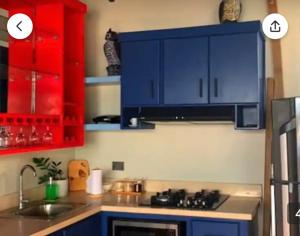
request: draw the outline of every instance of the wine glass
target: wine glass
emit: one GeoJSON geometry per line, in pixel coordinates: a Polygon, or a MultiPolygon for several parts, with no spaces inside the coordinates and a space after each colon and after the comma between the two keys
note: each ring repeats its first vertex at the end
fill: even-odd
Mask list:
{"type": "Polygon", "coordinates": [[[3,127],[1,128],[0,137],[0,147],[7,147],[9,142],[9,137],[7,133],[5,128],[3,127]]]}
{"type": "Polygon", "coordinates": [[[36,130],[35,126],[32,127],[32,132],[29,137],[29,144],[32,145],[36,145],[40,144],[40,138],[38,132],[36,130]]]}
{"type": "Polygon", "coordinates": [[[11,129],[11,127],[7,127],[8,142],[8,146],[14,146],[15,145],[14,134],[11,129]]]}
{"type": "Polygon", "coordinates": [[[23,131],[23,128],[20,128],[19,132],[16,136],[15,140],[16,146],[26,146],[27,142],[25,135],[23,131]]]}
{"type": "Polygon", "coordinates": [[[46,131],[43,135],[43,144],[52,144],[53,140],[53,134],[50,130],[49,126],[47,126],[46,129],[46,131]]]}

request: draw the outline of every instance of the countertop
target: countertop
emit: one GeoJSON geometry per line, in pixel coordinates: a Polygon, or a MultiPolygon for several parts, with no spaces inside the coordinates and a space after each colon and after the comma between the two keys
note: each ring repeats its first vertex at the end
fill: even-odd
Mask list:
{"type": "Polygon", "coordinates": [[[24,218],[17,216],[12,218],[4,217],[0,217],[0,235],[24,236],[25,235],[40,236],[49,234],[73,224],[88,217],[103,211],[135,213],[171,215],[198,217],[251,221],[257,213],[260,202],[260,198],[256,197],[237,197],[233,196],[228,198],[216,211],[200,211],[190,210],[153,208],[144,206],[139,206],[139,202],[144,202],[152,194],[145,194],[138,196],[112,195],[108,193],[99,198],[92,198],[85,194],[85,192],[73,192],[66,198],[59,201],[62,202],[85,203],[88,205],[50,221],[45,220],[24,218]]]}

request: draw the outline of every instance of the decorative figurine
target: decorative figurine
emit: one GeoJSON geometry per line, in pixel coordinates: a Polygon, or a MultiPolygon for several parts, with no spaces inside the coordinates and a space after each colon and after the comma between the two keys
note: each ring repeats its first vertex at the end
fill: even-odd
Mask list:
{"type": "Polygon", "coordinates": [[[120,46],[118,40],[118,34],[110,29],[109,29],[106,34],[105,40],[106,38],[106,42],[104,45],[104,51],[108,64],[107,68],[107,72],[109,76],[116,75],[120,75],[121,70],[120,53],[120,46]]]}
{"type": "Polygon", "coordinates": [[[241,0],[222,0],[222,1],[219,8],[219,15],[220,23],[235,22],[237,22],[241,14],[242,9],[242,5],[240,1],[241,0]]]}

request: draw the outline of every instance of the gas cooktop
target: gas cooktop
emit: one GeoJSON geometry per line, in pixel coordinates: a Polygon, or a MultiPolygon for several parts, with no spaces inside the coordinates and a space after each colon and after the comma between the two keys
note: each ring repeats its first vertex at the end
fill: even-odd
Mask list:
{"type": "Polygon", "coordinates": [[[183,189],[178,190],[170,189],[166,191],[159,192],[155,195],[151,196],[150,202],[139,204],[142,206],[147,206],[161,208],[176,208],[181,209],[210,210],[214,210],[218,208],[222,203],[228,199],[229,195],[220,194],[219,190],[207,191],[209,190],[202,190],[198,192],[194,193],[188,193],[183,189]]]}

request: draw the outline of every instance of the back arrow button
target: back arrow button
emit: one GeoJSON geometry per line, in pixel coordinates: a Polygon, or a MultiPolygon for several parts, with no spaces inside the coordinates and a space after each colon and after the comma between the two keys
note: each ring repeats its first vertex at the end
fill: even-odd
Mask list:
{"type": "Polygon", "coordinates": [[[21,21],[17,24],[17,28],[21,31],[23,30],[19,27],[22,23],[22,21],[21,21]]]}
{"type": "Polygon", "coordinates": [[[10,17],[7,23],[7,29],[10,36],[16,39],[21,39],[19,40],[25,39],[31,35],[33,29],[33,25],[32,21],[29,16],[25,15],[27,14],[18,13],[10,17]]]}

